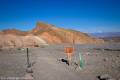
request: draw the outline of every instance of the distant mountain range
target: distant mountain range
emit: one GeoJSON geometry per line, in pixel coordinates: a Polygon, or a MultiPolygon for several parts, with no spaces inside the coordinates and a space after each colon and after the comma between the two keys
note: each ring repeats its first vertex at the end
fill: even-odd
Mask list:
{"type": "Polygon", "coordinates": [[[91,36],[97,38],[104,39],[105,41],[114,42],[120,42],[120,32],[105,32],[103,33],[87,33],[91,36]]]}
{"type": "Polygon", "coordinates": [[[101,33],[88,33],[89,35],[97,38],[105,38],[116,37],[120,37],[120,32],[105,32],[101,33]]]}

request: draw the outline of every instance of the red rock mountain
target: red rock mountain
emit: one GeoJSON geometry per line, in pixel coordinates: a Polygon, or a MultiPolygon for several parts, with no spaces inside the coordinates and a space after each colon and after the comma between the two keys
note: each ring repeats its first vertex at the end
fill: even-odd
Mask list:
{"type": "Polygon", "coordinates": [[[101,39],[91,38],[93,37],[88,36],[88,34],[73,30],[66,29],[60,28],[58,28],[53,25],[42,23],[38,22],[40,23],[37,23],[36,28],[31,31],[32,33],[43,38],[43,39],[49,43],[69,43],[84,44],[94,44],[95,43],[96,44],[103,43],[105,42],[101,39]]]}
{"type": "Polygon", "coordinates": [[[24,31],[15,30],[15,29],[8,30],[4,30],[0,32],[0,47],[36,47],[41,45],[54,44],[70,43],[81,44],[100,44],[104,43],[104,40],[100,39],[93,38],[89,36],[88,35],[88,34],[73,30],[65,29],[56,27],[53,25],[48,24],[44,23],[38,22],[36,26],[33,30],[24,32],[24,31]]]}

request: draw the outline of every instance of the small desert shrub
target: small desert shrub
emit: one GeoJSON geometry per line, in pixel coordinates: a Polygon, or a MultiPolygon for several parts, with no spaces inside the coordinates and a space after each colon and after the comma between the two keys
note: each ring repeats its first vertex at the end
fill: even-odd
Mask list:
{"type": "Polygon", "coordinates": [[[1,51],[2,51],[1,47],[0,50],[1,51]]]}
{"type": "Polygon", "coordinates": [[[2,45],[0,45],[0,51],[2,51],[2,45]]]}
{"type": "Polygon", "coordinates": [[[36,44],[35,46],[34,44],[34,47],[38,47],[40,46],[36,44]]]}

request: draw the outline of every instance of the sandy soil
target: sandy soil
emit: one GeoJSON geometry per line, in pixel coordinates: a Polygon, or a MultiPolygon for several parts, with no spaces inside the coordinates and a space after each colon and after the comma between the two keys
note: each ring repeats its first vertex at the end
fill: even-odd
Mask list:
{"type": "MultiPolygon", "coordinates": [[[[43,46],[36,48],[29,48],[30,58],[30,62],[33,63],[32,70],[33,68],[33,74],[34,80],[100,80],[96,77],[98,76],[106,74],[110,75],[113,79],[118,80],[120,79],[120,44],[112,44],[110,45],[100,45],[102,46],[94,45],[75,45],[75,52],[72,60],[74,64],[75,63],[79,63],[79,58],[78,53],[81,53],[84,61],[84,65],[83,69],[81,69],[76,65],[73,64],[69,66],[64,62],[61,62],[60,59],[66,59],[66,56],[64,52],[64,47],[66,46],[60,45],[53,45],[43,46]]],[[[23,76],[25,75],[26,67],[26,50],[10,49],[4,49],[0,51],[0,76],[5,76],[12,77],[10,76],[16,77],[23,76]]]]}

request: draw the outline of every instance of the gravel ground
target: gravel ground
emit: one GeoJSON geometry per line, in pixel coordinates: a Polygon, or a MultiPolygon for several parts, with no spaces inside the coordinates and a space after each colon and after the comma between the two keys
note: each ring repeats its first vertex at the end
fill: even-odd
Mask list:
{"type": "MultiPolygon", "coordinates": [[[[79,53],[81,54],[84,61],[84,65],[83,69],[79,69],[78,65],[73,64],[69,66],[64,62],[61,62],[60,59],[66,59],[66,56],[64,52],[64,47],[66,46],[60,45],[53,45],[43,46],[36,48],[29,48],[30,60],[30,61],[33,65],[32,67],[34,80],[100,80],[96,77],[102,75],[107,74],[109,75],[116,80],[119,80],[120,78],[120,44],[111,44],[107,45],[77,45],[73,46],[75,47],[74,57],[73,55],[72,62],[75,63],[79,64],[79,53]]],[[[25,75],[26,67],[26,50],[10,49],[2,49],[0,52],[0,76],[15,77],[20,77],[25,75]]]]}

